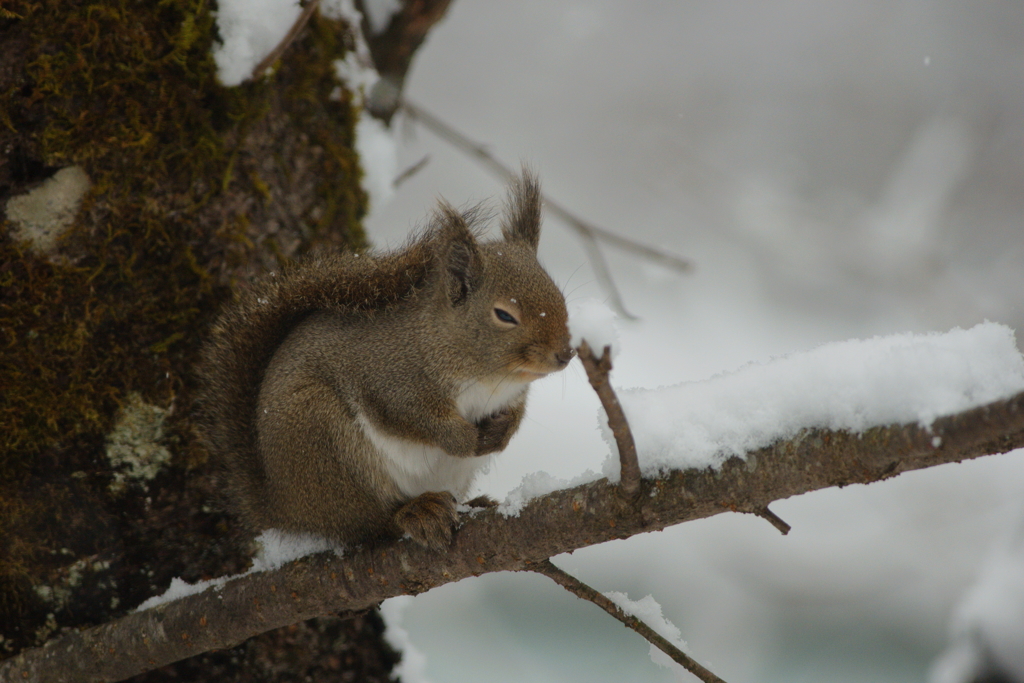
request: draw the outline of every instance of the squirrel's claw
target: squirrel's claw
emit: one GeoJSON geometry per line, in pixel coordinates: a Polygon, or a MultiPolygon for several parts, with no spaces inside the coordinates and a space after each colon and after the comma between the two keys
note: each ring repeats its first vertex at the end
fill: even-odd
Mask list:
{"type": "Polygon", "coordinates": [[[454,527],[458,521],[455,498],[449,492],[426,492],[413,499],[398,509],[394,516],[394,520],[399,529],[419,544],[437,551],[444,551],[450,546],[454,527]]]}

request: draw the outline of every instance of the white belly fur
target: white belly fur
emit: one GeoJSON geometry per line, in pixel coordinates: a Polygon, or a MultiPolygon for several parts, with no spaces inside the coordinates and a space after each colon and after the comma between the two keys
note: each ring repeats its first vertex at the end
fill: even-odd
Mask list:
{"type": "MultiPolygon", "coordinates": [[[[464,499],[477,473],[487,467],[491,461],[491,455],[461,458],[450,456],[438,447],[430,446],[385,434],[360,413],[358,419],[363,431],[379,452],[389,474],[404,495],[414,497],[429,491],[450,491],[460,502],[464,499]]],[[[484,382],[474,381],[466,384],[456,400],[460,414],[470,422],[476,421],[501,409],[520,398],[527,388],[527,383],[511,382],[484,382]]]]}
{"type": "Polygon", "coordinates": [[[528,383],[509,381],[498,381],[494,382],[480,381],[472,381],[464,384],[456,399],[459,412],[466,419],[471,422],[476,422],[481,418],[495,413],[521,397],[528,387],[528,383]]]}

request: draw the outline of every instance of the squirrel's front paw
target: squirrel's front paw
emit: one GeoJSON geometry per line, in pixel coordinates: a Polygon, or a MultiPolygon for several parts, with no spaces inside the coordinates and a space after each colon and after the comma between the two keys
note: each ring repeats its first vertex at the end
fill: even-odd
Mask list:
{"type": "Polygon", "coordinates": [[[426,492],[406,503],[394,514],[394,520],[399,529],[421,545],[439,551],[446,550],[450,545],[454,527],[458,520],[455,497],[447,492],[426,492]]]}
{"type": "Polygon", "coordinates": [[[477,442],[476,455],[485,455],[503,450],[507,445],[511,437],[513,429],[516,424],[516,416],[510,410],[504,410],[486,417],[477,422],[477,442]]]}

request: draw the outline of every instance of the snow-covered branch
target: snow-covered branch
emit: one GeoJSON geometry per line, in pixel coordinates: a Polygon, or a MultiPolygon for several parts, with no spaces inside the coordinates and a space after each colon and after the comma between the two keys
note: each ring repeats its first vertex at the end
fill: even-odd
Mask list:
{"type": "Polygon", "coordinates": [[[418,593],[468,577],[496,571],[527,570],[560,553],[729,511],[757,513],[771,502],[822,488],[879,481],[904,472],[1024,447],[1024,391],[1009,398],[938,419],[926,428],[917,423],[874,427],[859,433],[821,429],[802,430],[797,436],[725,461],[719,468],[672,471],[660,477],[644,479],[636,503],[627,503],[606,478],[529,500],[515,516],[506,516],[496,508],[467,517],[448,552],[438,554],[406,541],[354,550],[341,557],[326,553],[303,558],[272,571],[250,573],[199,593],[83,631],[66,633],[0,664],[0,681],[114,681],[209,650],[230,647],[259,633],[319,615],[365,610],[392,596],[418,593]]]}

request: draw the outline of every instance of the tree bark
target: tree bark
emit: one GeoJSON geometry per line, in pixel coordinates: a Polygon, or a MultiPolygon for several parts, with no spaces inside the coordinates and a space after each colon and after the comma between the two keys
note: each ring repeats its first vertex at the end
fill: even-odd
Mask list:
{"type": "Polygon", "coordinates": [[[365,610],[392,596],[418,593],[468,577],[496,571],[527,570],[559,553],[730,511],[757,512],[776,500],[823,488],[880,481],[904,472],[1011,450],[1024,445],[1024,396],[1023,392],[1007,400],[936,420],[929,430],[914,424],[877,427],[860,434],[813,429],[803,431],[796,437],[727,461],[720,469],[676,471],[657,479],[643,479],[641,495],[632,503],[621,496],[618,487],[604,479],[533,499],[513,518],[492,509],[466,519],[447,553],[436,553],[405,541],[354,550],[340,558],[328,553],[300,559],[275,570],[232,579],[219,589],[212,589],[87,630],[65,634],[0,664],[0,681],[114,681],[210,649],[229,647],[254,635],[321,614],[365,610]]]}
{"type": "MultiPolygon", "coordinates": [[[[219,508],[218,489],[191,431],[192,369],[209,323],[223,304],[249,277],[316,249],[365,248],[361,221],[368,200],[360,185],[351,90],[338,78],[335,64],[355,45],[351,26],[314,14],[266,77],[229,89],[218,84],[213,56],[215,3],[204,0],[5,0],[0,5],[0,659],[47,641],[54,633],[108,622],[179,575],[189,581],[241,571],[250,556],[249,540],[219,508]],[[66,196],[68,177],[77,196],[50,222],[27,210],[33,192],[53,186],[66,196]]],[[[388,680],[395,654],[383,645],[380,620],[371,615],[345,623],[328,618],[294,626],[216,658],[146,678],[231,681],[242,668],[250,680],[276,680],[280,656],[293,661],[293,674],[313,681],[341,670],[357,672],[360,680],[388,680]]]]}

